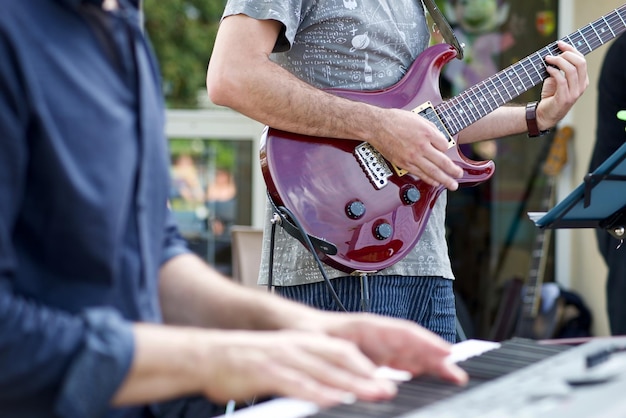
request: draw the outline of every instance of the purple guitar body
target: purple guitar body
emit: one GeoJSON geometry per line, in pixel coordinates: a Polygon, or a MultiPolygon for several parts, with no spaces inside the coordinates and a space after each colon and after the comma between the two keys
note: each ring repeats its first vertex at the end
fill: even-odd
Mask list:
{"type": "MultiPolygon", "coordinates": [[[[349,273],[356,271],[377,271],[392,265],[405,256],[416,244],[425,226],[436,200],[444,188],[430,186],[411,174],[401,175],[393,173],[385,186],[379,189],[374,185],[355,156],[355,148],[362,142],[305,136],[269,128],[263,138],[261,148],[261,166],[269,192],[276,204],[286,206],[297,217],[308,234],[325,239],[335,245],[338,251],[335,255],[319,254],[325,263],[349,273]],[[361,217],[350,216],[347,208],[355,202],[361,202],[365,211],[361,217]],[[416,202],[408,203],[402,196],[409,189],[418,191],[420,196],[416,202]],[[384,224],[389,234],[376,231],[384,224]]],[[[413,109],[429,101],[435,105],[441,101],[438,85],[441,67],[457,53],[446,44],[427,49],[412,66],[402,80],[389,89],[371,92],[328,90],[334,94],[383,107],[413,109]]],[[[458,182],[475,184],[487,180],[494,172],[494,162],[472,162],[463,157],[456,145],[448,149],[449,157],[464,169],[465,174],[458,182]]]]}
{"type": "MultiPolygon", "coordinates": [[[[379,271],[394,264],[407,255],[419,240],[442,188],[428,185],[412,174],[402,172],[384,159],[368,144],[357,141],[312,137],[283,131],[267,127],[261,140],[260,159],[262,172],[270,195],[276,205],[288,208],[299,221],[307,234],[333,244],[337,251],[316,251],[324,263],[348,273],[379,271]]],[[[560,52],[555,42],[449,100],[443,101],[439,89],[439,78],[443,66],[457,55],[450,45],[441,44],[430,47],[422,53],[399,82],[387,89],[367,92],[334,89],[326,90],[336,95],[386,108],[400,108],[413,111],[430,120],[449,138],[450,144],[447,154],[465,173],[458,183],[462,186],[471,186],[485,181],[493,175],[495,167],[493,161],[471,161],[463,155],[456,144],[456,137],[459,131],[548,77],[544,59],[545,55],[556,55],[560,52]]],[[[625,5],[564,39],[583,53],[589,52],[623,31],[625,5]]]]}

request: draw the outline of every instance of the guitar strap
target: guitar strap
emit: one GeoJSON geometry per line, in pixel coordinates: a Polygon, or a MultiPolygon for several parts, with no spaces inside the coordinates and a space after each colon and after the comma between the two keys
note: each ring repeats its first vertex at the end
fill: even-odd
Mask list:
{"type": "MultiPolygon", "coordinates": [[[[337,252],[337,247],[328,241],[310,235],[305,232],[300,223],[286,207],[282,206],[277,206],[268,192],[267,196],[274,210],[274,218],[277,218],[279,225],[293,237],[302,243],[309,251],[313,256],[318,266],[329,291],[337,306],[341,311],[348,312],[332,285],[325,271],[319,256],[315,251],[319,251],[334,256],[337,252]]],[[[267,285],[269,292],[273,287],[273,266],[274,238],[276,223],[273,218],[272,223],[272,229],[270,241],[269,264],[268,281],[267,285]]],[[[364,281],[363,276],[360,277],[364,281]]]]}
{"type": "Polygon", "coordinates": [[[433,0],[423,0],[424,5],[426,6],[438,29],[442,34],[446,42],[450,45],[454,47],[457,52],[456,58],[460,60],[463,59],[463,45],[459,42],[450,25],[442,13],[433,0]]]}

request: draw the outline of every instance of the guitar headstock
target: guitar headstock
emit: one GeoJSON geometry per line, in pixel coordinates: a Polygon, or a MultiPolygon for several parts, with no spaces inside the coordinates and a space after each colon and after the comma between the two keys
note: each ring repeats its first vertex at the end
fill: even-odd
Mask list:
{"type": "Polygon", "coordinates": [[[554,176],[558,175],[567,161],[567,145],[573,134],[573,128],[569,126],[563,126],[557,130],[544,165],[543,170],[544,173],[549,176],[554,176]]]}

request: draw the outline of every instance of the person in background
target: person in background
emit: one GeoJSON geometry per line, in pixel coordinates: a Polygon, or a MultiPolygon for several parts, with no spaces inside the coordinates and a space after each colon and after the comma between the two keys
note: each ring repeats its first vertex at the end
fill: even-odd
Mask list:
{"type": "Polygon", "coordinates": [[[261,292],[243,288],[215,271],[185,247],[167,205],[170,190],[169,155],[164,130],[165,110],[158,67],[142,29],[139,0],[0,0],[0,253],[0,415],[4,417],[37,418],[123,417],[127,418],[192,417],[190,403],[206,405],[194,418],[218,415],[226,402],[274,395],[293,397],[330,405],[356,398],[373,400],[393,398],[397,388],[393,382],[377,376],[377,366],[386,365],[418,374],[430,374],[463,384],[468,375],[446,360],[451,346],[427,330],[409,322],[366,315],[343,315],[319,311],[261,292]]]}
{"type": "MultiPolygon", "coordinates": [[[[618,118],[618,112],[626,110],[626,63],[623,58],[626,54],[626,36],[620,35],[609,47],[603,61],[598,84],[596,136],[589,168],[589,173],[593,171],[626,142],[626,121],[618,118]]],[[[626,296],[626,249],[613,237],[605,230],[599,228],[595,230],[598,247],[608,269],[606,288],[606,296],[608,315],[611,334],[616,335],[626,335],[626,306],[623,301],[626,296]]]]}
{"type": "MultiPolygon", "coordinates": [[[[207,90],[212,103],[229,107],[257,121],[283,131],[326,138],[350,139],[368,142],[394,165],[407,170],[429,185],[456,190],[463,171],[445,154],[449,142],[435,125],[414,112],[393,108],[383,108],[329,94],[324,87],[367,91],[382,90],[396,84],[429,44],[430,36],[422,2],[413,0],[331,0],[322,2],[285,0],[228,0],[207,70],[207,90]]],[[[451,342],[456,340],[455,305],[452,272],[445,235],[445,190],[437,200],[420,240],[406,257],[394,265],[369,276],[369,289],[362,289],[360,279],[327,266],[326,272],[345,308],[350,311],[362,310],[359,294],[369,292],[369,308],[372,313],[409,319],[422,325],[451,342]]],[[[586,59],[574,47],[559,41],[560,54],[545,59],[549,76],[544,82],[539,104],[500,107],[460,132],[458,140],[462,144],[527,132],[534,137],[549,129],[565,116],[588,85],[586,59]]],[[[276,238],[273,271],[278,275],[274,281],[276,293],[322,309],[338,310],[313,257],[297,241],[280,228],[276,238]]],[[[268,202],[260,284],[266,284],[268,279],[272,208],[268,202]]]]}
{"type": "Polygon", "coordinates": [[[214,254],[215,266],[222,272],[226,274],[232,274],[231,268],[232,262],[231,228],[235,224],[237,217],[237,190],[235,180],[229,169],[218,167],[215,172],[213,181],[209,183],[206,189],[206,199],[205,203],[208,211],[208,226],[211,237],[214,241],[214,254]]]}
{"type": "Polygon", "coordinates": [[[179,154],[176,158],[171,170],[172,172],[172,189],[171,199],[182,199],[181,207],[195,209],[198,205],[204,203],[204,195],[199,173],[191,155],[187,154],[179,154]]]}

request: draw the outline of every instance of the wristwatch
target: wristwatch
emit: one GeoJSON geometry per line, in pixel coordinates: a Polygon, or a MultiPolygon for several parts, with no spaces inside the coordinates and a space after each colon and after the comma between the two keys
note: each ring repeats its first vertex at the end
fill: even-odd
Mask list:
{"type": "Polygon", "coordinates": [[[528,137],[537,137],[545,135],[551,131],[549,129],[543,131],[539,130],[537,123],[536,114],[536,110],[538,105],[538,101],[535,101],[527,103],[526,108],[526,120],[528,132],[528,137]]]}

